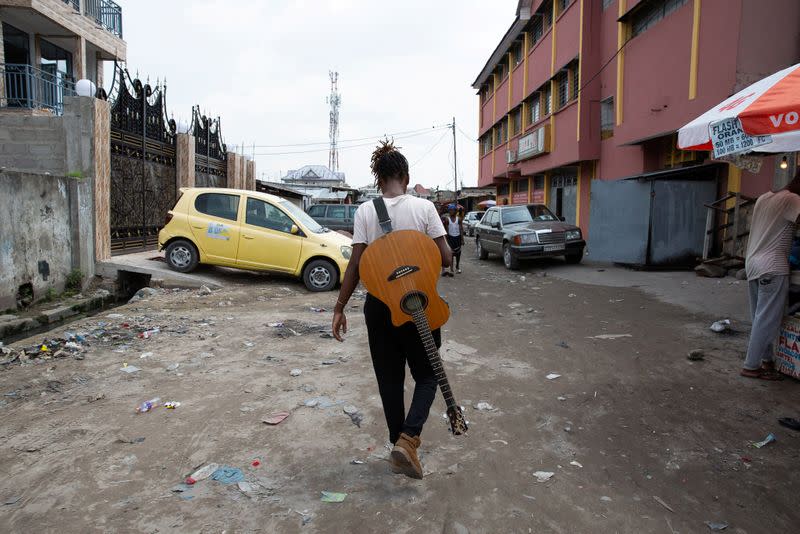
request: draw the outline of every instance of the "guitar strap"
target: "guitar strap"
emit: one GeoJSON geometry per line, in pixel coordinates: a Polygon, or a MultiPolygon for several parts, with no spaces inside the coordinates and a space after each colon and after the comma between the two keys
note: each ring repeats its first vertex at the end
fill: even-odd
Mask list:
{"type": "Polygon", "coordinates": [[[379,197],[375,199],[374,198],[373,202],[378,218],[379,224],[384,234],[388,234],[392,232],[392,223],[390,218],[383,198],[379,197]]]}

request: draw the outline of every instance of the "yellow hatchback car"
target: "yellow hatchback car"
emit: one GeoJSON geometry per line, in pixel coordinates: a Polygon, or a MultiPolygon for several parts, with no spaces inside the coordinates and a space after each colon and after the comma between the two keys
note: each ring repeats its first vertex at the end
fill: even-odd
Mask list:
{"type": "Polygon", "coordinates": [[[166,261],[171,268],[180,272],[190,272],[200,263],[289,274],[301,278],[310,291],[328,291],[335,287],[345,271],[352,251],[350,238],[321,226],[297,206],[279,197],[254,191],[213,188],[181,188],[179,198],[173,209],[168,212],[166,224],[159,234],[159,250],[165,250],[166,261]]]}

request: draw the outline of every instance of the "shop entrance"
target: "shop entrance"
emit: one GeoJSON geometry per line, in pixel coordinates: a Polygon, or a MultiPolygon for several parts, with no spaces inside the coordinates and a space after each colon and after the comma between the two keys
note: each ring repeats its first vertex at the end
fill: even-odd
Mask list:
{"type": "Polygon", "coordinates": [[[577,173],[563,173],[551,176],[550,185],[550,208],[557,216],[563,217],[567,223],[575,224],[577,211],[577,173]]]}

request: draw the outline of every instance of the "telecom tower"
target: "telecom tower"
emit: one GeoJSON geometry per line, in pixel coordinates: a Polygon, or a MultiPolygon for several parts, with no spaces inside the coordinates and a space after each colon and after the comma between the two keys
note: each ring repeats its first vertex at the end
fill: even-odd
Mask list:
{"type": "Polygon", "coordinates": [[[331,83],[331,91],[330,95],[326,100],[330,105],[330,117],[329,132],[330,146],[328,167],[333,172],[338,171],[339,160],[338,155],[339,119],[339,109],[341,102],[341,97],[338,91],[338,72],[333,71],[329,71],[329,75],[331,83]]]}

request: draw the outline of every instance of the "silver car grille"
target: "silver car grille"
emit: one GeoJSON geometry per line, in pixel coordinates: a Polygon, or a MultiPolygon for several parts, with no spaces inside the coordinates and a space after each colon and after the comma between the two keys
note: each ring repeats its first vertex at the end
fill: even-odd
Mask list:
{"type": "Polygon", "coordinates": [[[565,232],[539,232],[538,235],[539,243],[547,245],[548,244],[560,244],[565,243],[565,232]]]}

